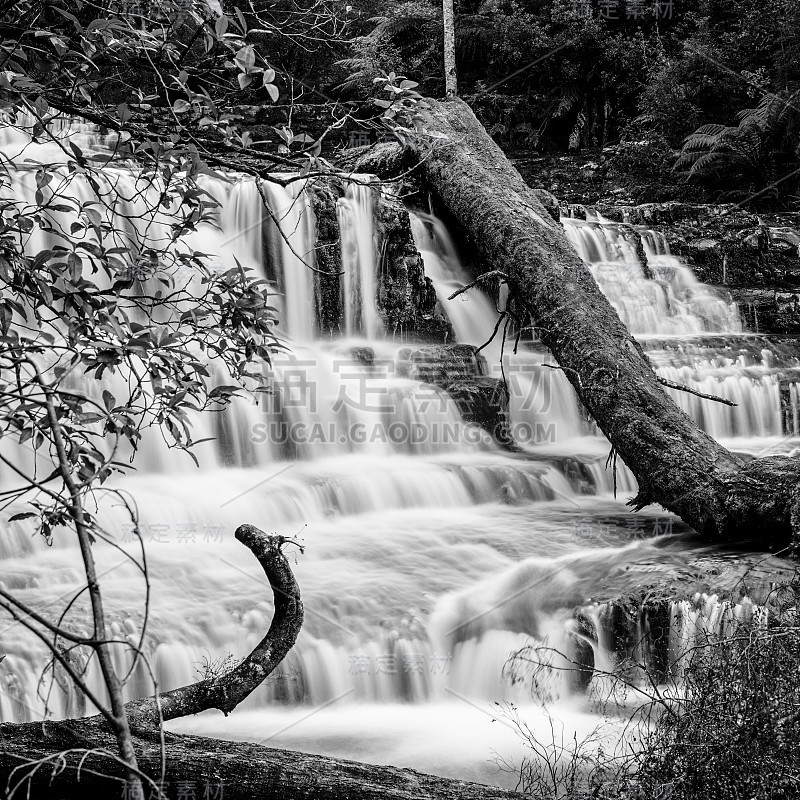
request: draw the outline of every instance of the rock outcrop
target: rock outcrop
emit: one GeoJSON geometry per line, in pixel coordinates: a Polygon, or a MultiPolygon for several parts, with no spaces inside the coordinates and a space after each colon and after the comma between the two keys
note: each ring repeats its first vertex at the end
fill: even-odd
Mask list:
{"type": "Polygon", "coordinates": [[[381,252],[378,279],[378,306],[382,314],[387,332],[390,336],[405,339],[411,338],[424,341],[443,342],[452,337],[450,324],[438,304],[436,292],[430,279],[425,274],[423,261],[414,243],[408,212],[401,204],[383,199],[380,204],[379,233],[381,252]]]}
{"type": "Polygon", "coordinates": [[[478,425],[492,435],[499,444],[513,448],[513,440],[510,432],[508,394],[505,384],[501,379],[489,376],[486,359],[473,345],[457,344],[453,345],[436,345],[403,348],[398,354],[397,370],[399,374],[434,385],[446,391],[456,403],[462,416],[466,421],[478,425]]]}

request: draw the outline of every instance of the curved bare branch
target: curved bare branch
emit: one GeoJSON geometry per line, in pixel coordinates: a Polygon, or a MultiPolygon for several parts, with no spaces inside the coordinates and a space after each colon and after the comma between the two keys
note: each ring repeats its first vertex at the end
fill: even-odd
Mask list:
{"type": "Polygon", "coordinates": [[[126,704],[126,711],[133,728],[151,728],[158,725],[159,719],[168,720],[215,708],[227,714],[257,688],[282,660],[295,643],[303,622],[303,607],[298,586],[283,550],[283,545],[291,541],[282,536],[266,533],[251,525],[243,524],[235,532],[235,537],[251,550],[263,568],[274,594],[274,616],[267,634],[248,656],[235,667],[222,675],[200,681],[156,696],[133,701],[126,704]]]}

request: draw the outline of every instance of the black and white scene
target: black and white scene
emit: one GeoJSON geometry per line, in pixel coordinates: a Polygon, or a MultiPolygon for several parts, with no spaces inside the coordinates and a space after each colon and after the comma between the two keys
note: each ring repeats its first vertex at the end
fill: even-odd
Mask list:
{"type": "Polygon", "coordinates": [[[800,51],[800,2],[753,0],[0,0],[0,795],[8,800],[786,800],[800,797],[800,51]]]}

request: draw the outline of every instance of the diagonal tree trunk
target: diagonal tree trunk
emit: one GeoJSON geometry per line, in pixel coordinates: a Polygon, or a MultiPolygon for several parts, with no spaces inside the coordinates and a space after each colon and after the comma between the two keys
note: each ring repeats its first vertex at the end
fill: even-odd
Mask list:
{"type": "Polygon", "coordinates": [[[751,541],[763,548],[788,546],[800,533],[800,460],[783,457],[764,458],[746,463],[700,430],[665,394],[642,347],[631,336],[564,235],[559,224],[548,215],[539,198],[541,193],[528,187],[464,102],[454,98],[442,101],[426,100],[428,108],[422,111],[426,130],[446,136],[431,143],[422,138],[406,147],[384,145],[359,159],[353,169],[385,177],[408,168],[409,160],[417,160],[422,179],[464,229],[483,261],[505,275],[516,307],[534,324],[543,343],[549,348],[585,406],[639,482],[639,494],[630,502],[638,509],[655,502],[674,512],[709,540],[751,541]]]}

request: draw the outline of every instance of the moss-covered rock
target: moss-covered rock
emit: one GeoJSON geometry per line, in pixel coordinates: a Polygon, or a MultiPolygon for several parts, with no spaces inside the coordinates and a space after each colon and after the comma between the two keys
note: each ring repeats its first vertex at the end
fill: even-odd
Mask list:
{"type": "Polygon", "coordinates": [[[446,390],[453,382],[463,379],[486,375],[488,370],[485,357],[472,345],[462,344],[452,345],[432,345],[403,348],[398,353],[397,373],[413,379],[436,385],[446,390]]]}
{"type": "Polygon", "coordinates": [[[477,424],[489,433],[502,445],[513,446],[513,439],[510,432],[508,408],[508,393],[504,381],[486,375],[453,381],[446,389],[458,406],[463,418],[469,422],[477,424]]]}
{"type": "Polygon", "coordinates": [[[342,313],[340,275],[342,268],[339,227],[336,206],[339,196],[338,192],[329,182],[315,182],[310,188],[312,204],[316,219],[316,266],[318,270],[315,274],[317,305],[317,318],[320,332],[329,335],[340,332],[342,328],[342,313]]]}
{"type": "Polygon", "coordinates": [[[729,290],[732,297],[738,304],[747,328],[756,332],[800,335],[800,291],[788,291],[774,288],[733,288],[729,290]]]}
{"type": "Polygon", "coordinates": [[[432,282],[425,274],[423,261],[414,243],[408,211],[399,203],[384,199],[380,204],[378,229],[381,251],[378,281],[378,304],[388,335],[430,341],[445,341],[453,335],[449,323],[438,305],[436,293],[432,282]]]}
{"type": "Polygon", "coordinates": [[[398,352],[396,367],[398,374],[433,385],[445,390],[455,401],[463,418],[467,421],[477,424],[493,436],[502,445],[513,446],[509,422],[508,394],[504,381],[487,375],[488,369],[486,359],[473,345],[457,344],[453,345],[433,345],[403,348],[398,352]]]}
{"type": "MultiPolygon", "coordinates": [[[[439,306],[434,286],[424,271],[424,263],[414,243],[408,212],[401,204],[382,196],[375,206],[377,215],[376,232],[380,250],[377,296],[376,301],[388,335],[417,341],[444,342],[454,337],[449,322],[439,306]]],[[[344,316],[341,279],[342,263],[337,203],[341,195],[341,186],[331,181],[316,181],[309,188],[316,221],[316,251],[315,291],[317,303],[316,315],[320,333],[329,336],[340,335],[344,329],[344,316]]]]}

